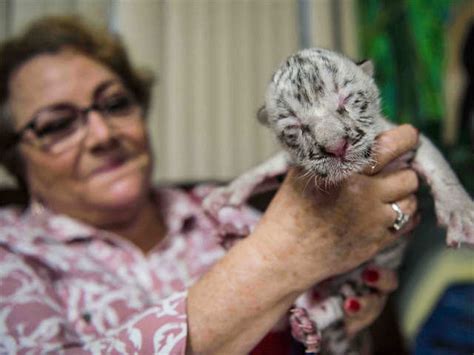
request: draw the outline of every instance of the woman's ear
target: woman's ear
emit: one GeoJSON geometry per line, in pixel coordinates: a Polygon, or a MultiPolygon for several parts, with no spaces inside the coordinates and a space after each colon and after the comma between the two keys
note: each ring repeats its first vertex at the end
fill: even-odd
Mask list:
{"type": "Polygon", "coordinates": [[[257,118],[260,123],[264,125],[268,125],[268,115],[265,107],[264,105],[258,110],[257,114],[257,118]]]}

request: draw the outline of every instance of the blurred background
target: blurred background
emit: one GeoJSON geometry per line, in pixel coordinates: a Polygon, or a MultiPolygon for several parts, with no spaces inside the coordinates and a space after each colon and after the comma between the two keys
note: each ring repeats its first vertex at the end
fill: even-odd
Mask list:
{"type": "MultiPolygon", "coordinates": [[[[441,148],[472,196],[474,189],[474,28],[474,2],[467,0],[0,0],[0,40],[20,32],[32,19],[51,14],[77,14],[97,25],[106,27],[122,36],[135,64],[153,71],[158,79],[154,92],[154,103],[148,121],[156,160],[154,178],[157,183],[192,183],[200,181],[226,181],[268,157],[279,149],[266,130],[257,124],[255,115],[263,100],[264,90],[273,70],[288,55],[300,48],[318,46],[340,51],[356,60],[370,58],[375,62],[377,82],[381,88],[384,112],[394,122],[411,122],[432,139],[441,148]]],[[[416,232],[401,273],[401,288],[391,300],[387,311],[374,329],[378,352],[382,354],[399,354],[409,351],[416,354],[474,354],[474,252],[465,249],[454,251],[444,249],[444,232],[437,228],[428,192],[425,188],[420,195],[424,220],[416,232]]],[[[0,189],[12,189],[15,183],[0,169],[0,189]]]]}

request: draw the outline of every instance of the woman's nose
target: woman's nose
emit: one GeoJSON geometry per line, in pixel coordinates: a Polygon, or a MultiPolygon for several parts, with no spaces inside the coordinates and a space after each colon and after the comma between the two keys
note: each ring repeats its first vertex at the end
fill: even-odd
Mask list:
{"type": "Polygon", "coordinates": [[[95,111],[91,111],[87,113],[88,116],[85,125],[86,125],[85,134],[85,146],[90,148],[107,142],[113,137],[113,130],[110,126],[107,118],[103,116],[100,112],[95,111]]]}

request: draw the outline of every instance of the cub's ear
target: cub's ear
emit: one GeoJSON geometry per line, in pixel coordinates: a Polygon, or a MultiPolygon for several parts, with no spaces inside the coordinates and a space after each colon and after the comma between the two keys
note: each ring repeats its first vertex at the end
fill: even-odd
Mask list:
{"type": "Polygon", "coordinates": [[[257,114],[257,118],[260,123],[264,125],[268,125],[268,115],[265,106],[263,106],[258,110],[257,114]]]}
{"type": "Polygon", "coordinates": [[[373,62],[370,60],[364,60],[356,64],[368,75],[372,77],[374,76],[374,75],[375,70],[373,62]]]}

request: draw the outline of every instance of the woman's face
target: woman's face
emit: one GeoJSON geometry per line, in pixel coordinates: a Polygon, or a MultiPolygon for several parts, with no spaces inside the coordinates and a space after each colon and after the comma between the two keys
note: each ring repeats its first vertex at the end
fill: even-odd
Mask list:
{"type": "MultiPolygon", "coordinates": [[[[96,110],[91,110],[86,114],[87,120],[80,134],[67,149],[45,149],[33,144],[35,136],[31,131],[26,131],[20,145],[20,151],[25,163],[27,180],[31,195],[53,210],[91,222],[100,223],[101,215],[126,209],[133,209],[140,205],[147,196],[151,169],[150,156],[141,110],[137,105],[118,124],[112,124],[112,120],[96,110]]],[[[62,51],[56,54],[39,55],[29,60],[18,69],[10,79],[10,94],[9,105],[17,131],[26,126],[42,109],[67,105],[82,108],[89,107],[98,100],[105,100],[127,92],[117,75],[101,64],[86,56],[72,51],[62,51]]]]}

